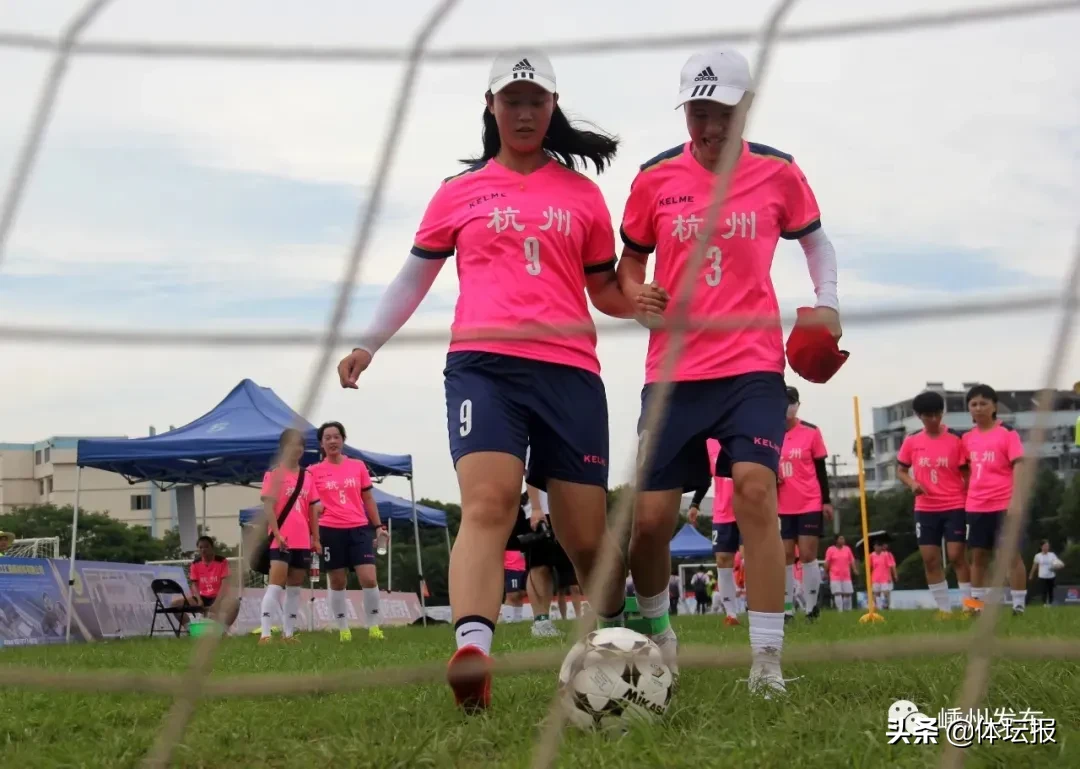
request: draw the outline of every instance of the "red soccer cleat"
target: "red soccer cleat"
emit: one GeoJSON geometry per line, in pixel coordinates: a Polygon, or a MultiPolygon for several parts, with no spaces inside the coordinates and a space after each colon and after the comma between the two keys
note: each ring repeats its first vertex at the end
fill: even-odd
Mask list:
{"type": "Polygon", "coordinates": [[[729,615],[724,617],[724,625],[732,627],[737,626],[741,624],[738,618],[729,615]]]}
{"type": "Polygon", "coordinates": [[[447,680],[453,691],[456,704],[470,715],[484,710],[490,706],[491,698],[491,688],[490,657],[478,647],[469,645],[458,649],[448,663],[447,680]]]}

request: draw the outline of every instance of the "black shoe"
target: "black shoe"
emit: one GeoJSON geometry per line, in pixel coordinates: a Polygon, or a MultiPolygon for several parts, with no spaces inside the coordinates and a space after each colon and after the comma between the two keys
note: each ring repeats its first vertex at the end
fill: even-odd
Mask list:
{"type": "Polygon", "coordinates": [[[816,606],[815,605],[814,609],[806,614],[807,619],[812,622],[817,620],[820,616],[820,607],[816,606]]]}
{"type": "Polygon", "coordinates": [[[794,615],[785,613],[784,616],[784,621],[785,625],[789,623],[794,620],[794,615]]]}

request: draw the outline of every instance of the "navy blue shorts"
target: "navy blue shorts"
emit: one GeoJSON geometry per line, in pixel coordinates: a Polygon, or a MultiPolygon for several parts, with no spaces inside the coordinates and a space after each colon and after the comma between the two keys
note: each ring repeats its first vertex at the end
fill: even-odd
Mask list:
{"type": "Polygon", "coordinates": [[[604,384],[598,375],[580,368],[485,352],[450,352],[444,372],[450,449],[455,466],[462,457],[475,452],[495,452],[511,454],[524,461],[529,447],[528,483],[544,491],[548,478],[608,488],[608,410],[604,384]]]}
{"type": "Polygon", "coordinates": [[[966,542],[966,514],[964,510],[956,510],[940,512],[931,512],[915,511],[915,522],[917,541],[920,546],[931,546],[940,547],[943,537],[947,543],[966,542]]]}
{"type": "Polygon", "coordinates": [[[283,553],[279,548],[270,548],[268,552],[270,561],[279,561],[287,563],[289,568],[309,570],[312,562],[312,555],[310,549],[289,549],[283,553]]]}
{"type": "MultiPolygon", "coordinates": [[[[787,396],[783,375],[775,373],[750,373],[721,379],[675,383],[660,436],[654,444],[652,465],[646,475],[644,490],[692,490],[710,484],[712,475],[706,446],[707,438],[717,438],[729,463],[752,462],[776,472],[786,429],[787,396]]],[[[640,432],[654,385],[646,385],[642,392],[642,411],[638,426],[640,432]]]]}
{"type": "Polygon", "coordinates": [[[731,522],[729,523],[713,523],[712,528],[712,547],[714,553],[724,553],[733,554],[737,552],[741,542],[741,535],[737,523],[731,522]]]}
{"type": "Polygon", "coordinates": [[[363,565],[374,565],[375,561],[374,547],[375,533],[373,526],[361,526],[349,528],[334,528],[319,526],[319,536],[323,547],[322,568],[327,571],[352,568],[363,565]]]}
{"type": "Polygon", "coordinates": [[[821,537],[823,525],[823,513],[819,511],[806,513],[789,515],[779,515],[781,540],[796,540],[801,536],[821,537]]]}
{"type": "MultiPolygon", "coordinates": [[[[966,512],[967,542],[968,547],[991,550],[997,546],[997,541],[1006,516],[1006,511],[984,513],[978,513],[966,512]]],[[[1025,538],[1022,531],[1018,548],[1022,551],[1025,546],[1025,538]]]]}
{"type": "Polygon", "coordinates": [[[506,594],[524,591],[526,590],[526,571],[510,571],[508,570],[504,572],[504,590],[506,594]]]}

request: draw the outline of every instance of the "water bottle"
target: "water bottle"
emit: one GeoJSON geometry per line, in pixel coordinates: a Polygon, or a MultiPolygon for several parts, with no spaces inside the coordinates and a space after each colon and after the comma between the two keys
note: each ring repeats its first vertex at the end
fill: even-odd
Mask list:
{"type": "Polygon", "coordinates": [[[388,534],[384,529],[379,529],[376,538],[376,551],[379,556],[386,556],[388,549],[388,534]]]}
{"type": "Polygon", "coordinates": [[[310,580],[313,586],[317,583],[320,577],[320,559],[318,553],[313,553],[311,567],[309,573],[310,580]]]}

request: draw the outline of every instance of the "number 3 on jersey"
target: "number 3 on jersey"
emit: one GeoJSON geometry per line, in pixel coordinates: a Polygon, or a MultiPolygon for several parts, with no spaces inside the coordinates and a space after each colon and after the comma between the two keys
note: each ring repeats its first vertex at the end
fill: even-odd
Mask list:
{"type": "Polygon", "coordinates": [[[526,271],[533,276],[539,275],[541,271],[540,256],[540,244],[538,238],[529,236],[524,241],[524,254],[526,261],[526,271]]]}
{"type": "Polygon", "coordinates": [[[710,246],[705,254],[706,266],[705,283],[712,288],[718,286],[721,280],[722,272],[721,262],[722,256],[722,252],[720,248],[716,246],[710,246]]]}

